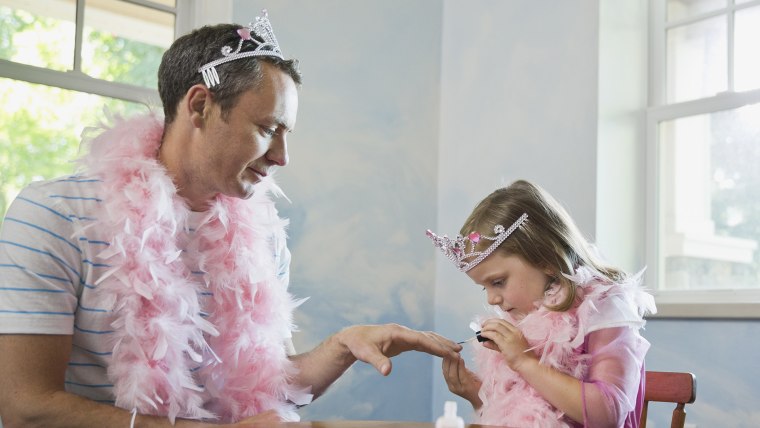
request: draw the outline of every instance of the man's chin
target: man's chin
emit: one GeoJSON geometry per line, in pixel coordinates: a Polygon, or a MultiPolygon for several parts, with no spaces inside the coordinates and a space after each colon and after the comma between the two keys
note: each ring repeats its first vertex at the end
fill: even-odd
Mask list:
{"type": "Polygon", "coordinates": [[[245,200],[249,199],[254,196],[258,188],[258,182],[256,183],[246,183],[246,184],[241,190],[239,198],[245,200]]]}
{"type": "Polygon", "coordinates": [[[239,199],[246,200],[247,200],[253,197],[255,193],[255,189],[253,188],[249,189],[247,189],[249,190],[240,194],[239,199]]]}

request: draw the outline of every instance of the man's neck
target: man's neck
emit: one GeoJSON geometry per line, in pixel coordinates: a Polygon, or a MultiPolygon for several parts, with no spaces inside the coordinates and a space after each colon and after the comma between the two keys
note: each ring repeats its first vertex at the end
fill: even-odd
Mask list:
{"type": "Polygon", "coordinates": [[[177,131],[175,126],[169,126],[165,132],[158,153],[158,162],[165,167],[174,184],[177,189],[177,194],[185,200],[189,208],[193,211],[206,211],[210,207],[210,203],[215,195],[199,190],[199,183],[191,178],[191,176],[187,171],[187,160],[191,153],[185,146],[191,142],[190,135],[185,135],[177,131]]]}

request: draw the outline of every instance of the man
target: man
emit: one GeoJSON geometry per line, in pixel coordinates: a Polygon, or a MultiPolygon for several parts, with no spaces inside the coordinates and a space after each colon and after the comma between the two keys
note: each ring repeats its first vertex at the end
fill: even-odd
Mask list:
{"type": "Polygon", "coordinates": [[[321,395],[356,359],[372,364],[383,376],[391,372],[391,357],[411,349],[454,358],[462,347],[435,334],[415,331],[398,325],[352,326],[335,334],[311,351],[297,356],[288,351],[293,309],[299,304],[287,292],[289,253],[285,245],[284,222],[278,218],[267,192],[278,190],[269,176],[274,168],[287,165],[287,135],[295,126],[300,78],[296,62],[284,59],[265,14],[249,27],[222,25],[202,28],[178,39],[164,55],[159,71],[159,90],[164,108],[163,124],[153,116],[120,121],[91,140],[79,175],[32,184],[19,195],[6,216],[0,243],[0,416],[7,427],[54,426],[205,426],[212,422],[243,424],[248,422],[298,419],[294,409],[321,395]]]}

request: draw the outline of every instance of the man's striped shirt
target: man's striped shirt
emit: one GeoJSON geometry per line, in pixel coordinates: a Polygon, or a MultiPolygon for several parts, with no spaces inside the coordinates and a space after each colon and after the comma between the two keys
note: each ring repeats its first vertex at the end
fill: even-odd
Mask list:
{"type": "MultiPolygon", "coordinates": [[[[99,180],[81,176],[72,176],[32,184],[23,190],[15,200],[6,215],[0,234],[0,334],[37,334],[72,335],[73,344],[65,379],[65,386],[67,391],[101,402],[113,403],[112,386],[106,375],[113,345],[108,339],[112,332],[111,302],[103,302],[96,291],[97,279],[111,267],[95,256],[110,245],[109,238],[98,226],[98,219],[94,217],[98,207],[109,196],[103,194],[99,180]]],[[[290,254],[283,241],[275,244],[280,277],[287,285],[290,254]]],[[[200,282],[204,273],[190,263],[198,257],[183,252],[183,258],[200,282]]],[[[210,292],[203,292],[199,297],[202,307],[211,296],[210,292]]],[[[189,234],[193,232],[193,221],[201,220],[199,214],[190,218],[189,234]]]]}

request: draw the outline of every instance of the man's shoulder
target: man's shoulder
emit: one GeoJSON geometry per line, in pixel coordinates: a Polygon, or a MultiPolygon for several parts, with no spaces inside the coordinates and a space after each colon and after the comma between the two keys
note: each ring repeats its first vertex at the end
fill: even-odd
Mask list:
{"type": "Polygon", "coordinates": [[[48,180],[36,181],[29,184],[19,193],[19,197],[40,198],[59,197],[60,199],[84,197],[90,195],[97,197],[100,193],[100,189],[102,184],[102,180],[84,175],[71,175],[54,178],[48,180]]]}
{"type": "Polygon", "coordinates": [[[101,180],[81,175],[74,175],[33,182],[22,189],[8,211],[7,216],[19,218],[41,218],[50,217],[68,222],[88,216],[103,200],[101,185],[101,180]]]}

